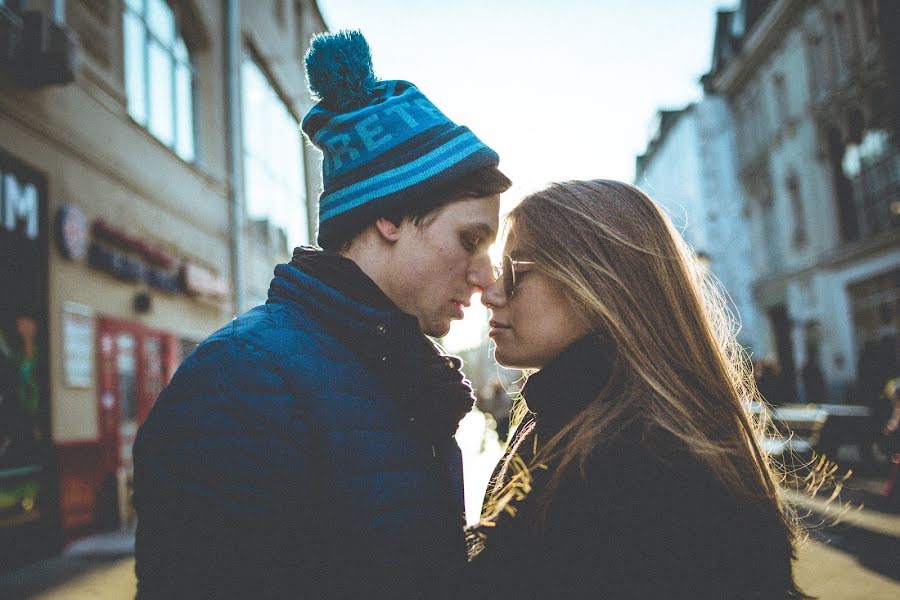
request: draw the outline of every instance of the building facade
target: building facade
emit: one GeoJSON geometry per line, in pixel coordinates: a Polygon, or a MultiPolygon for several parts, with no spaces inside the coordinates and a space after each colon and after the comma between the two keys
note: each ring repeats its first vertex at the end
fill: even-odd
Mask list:
{"type": "Polygon", "coordinates": [[[750,295],[754,274],[750,261],[750,242],[746,233],[748,225],[743,213],[743,198],[736,173],[734,128],[728,106],[720,96],[707,95],[703,99],[680,110],[659,111],[656,129],[645,153],[636,159],[636,184],[661,205],[668,214],[675,226],[716,278],[729,303],[729,308],[734,315],[739,341],[753,357],[764,347],[758,335],[762,322],[750,295]]]}
{"type": "Polygon", "coordinates": [[[136,430],[181,359],[202,339],[257,300],[260,278],[270,279],[273,264],[288,257],[287,244],[311,240],[318,165],[303,147],[297,120],[311,103],[302,75],[302,58],[311,34],[326,28],[314,1],[158,0],[0,1],[0,342],[0,552],[2,567],[56,551],[62,542],[84,532],[113,527],[130,518],[131,446],[136,430]],[[259,222],[265,222],[265,244],[260,244],[259,222]]]}
{"type": "Polygon", "coordinates": [[[706,78],[707,89],[725,97],[736,123],[738,172],[750,225],[753,267],[757,274],[753,287],[754,300],[769,324],[762,331],[764,351],[777,358],[784,372],[796,383],[799,398],[812,402],[873,402],[871,386],[897,367],[897,332],[900,327],[900,157],[898,141],[898,60],[895,44],[900,26],[900,9],[891,0],[744,0],[736,12],[719,12],[712,71],[706,78]]]}

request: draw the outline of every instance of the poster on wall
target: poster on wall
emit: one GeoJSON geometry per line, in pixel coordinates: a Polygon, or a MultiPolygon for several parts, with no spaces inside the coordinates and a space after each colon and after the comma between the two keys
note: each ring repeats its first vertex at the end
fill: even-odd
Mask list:
{"type": "Polygon", "coordinates": [[[65,302],[63,306],[63,318],[62,323],[63,347],[64,382],[67,387],[79,388],[89,388],[93,386],[94,361],[94,319],[90,307],[82,304],[71,302],[65,302]]]}

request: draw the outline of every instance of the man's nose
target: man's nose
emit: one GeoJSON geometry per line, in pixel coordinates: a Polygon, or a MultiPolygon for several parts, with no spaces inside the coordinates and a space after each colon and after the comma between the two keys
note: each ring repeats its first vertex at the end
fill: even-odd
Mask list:
{"type": "Polygon", "coordinates": [[[486,307],[491,308],[505,305],[506,299],[503,289],[502,278],[498,278],[489,286],[483,289],[481,296],[481,301],[486,307]]]}
{"type": "Polygon", "coordinates": [[[494,283],[495,279],[493,272],[493,267],[489,255],[485,254],[474,259],[471,263],[467,278],[470,285],[477,287],[479,291],[483,292],[494,283]]]}

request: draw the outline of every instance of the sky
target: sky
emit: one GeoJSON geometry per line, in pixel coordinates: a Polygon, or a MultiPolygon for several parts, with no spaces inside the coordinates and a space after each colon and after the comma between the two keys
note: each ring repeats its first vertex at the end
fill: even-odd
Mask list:
{"type": "Polygon", "coordinates": [[[519,195],[554,180],[599,177],[633,181],[635,157],[645,150],[657,109],[680,107],[702,96],[698,80],[710,67],[716,8],[733,8],[734,0],[321,0],[318,4],[330,29],[361,28],[371,45],[376,74],[383,79],[405,79],[414,83],[451,119],[470,128],[501,155],[501,169],[515,182],[506,202],[507,206],[519,195]]]}
{"type": "MultiPolygon", "coordinates": [[[[506,211],[524,194],[555,180],[605,178],[633,181],[635,157],[643,152],[652,133],[655,114],[660,108],[680,108],[702,96],[699,79],[710,67],[716,8],[732,9],[738,0],[317,0],[329,29],[357,28],[363,31],[371,47],[376,74],[383,79],[404,79],[415,83],[451,120],[468,126],[501,156],[500,167],[515,183],[502,199],[506,211]]],[[[451,337],[473,341],[484,324],[483,311],[477,308],[451,332],[451,337]]]]}

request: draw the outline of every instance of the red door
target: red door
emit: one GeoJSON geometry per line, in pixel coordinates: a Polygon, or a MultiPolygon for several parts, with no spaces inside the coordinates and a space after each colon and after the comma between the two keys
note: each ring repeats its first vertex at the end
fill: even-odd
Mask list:
{"type": "Polygon", "coordinates": [[[178,362],[180,347],[173,335],[151,329],[136,323],[110,318],[99,318],[97,326],[97,379],[99,434],[97,440],[58,446],[62,523],[68,537],[82,531],[113,527],[130,520],[133,514],[130,499],[132,468],[132,447],[138,427],[147,416],[160,391],[171,377],[178,362]]]}
{"type": "Polygon", "coordinates": [[[174,336],[133,323],[103,317],[99,322],[98,333],[99,341],[98,388],[100,412],[101,440],[108,452],[108,467],[112,469],[124,468],[131,471],[131,450],[138,427],[147,416],[160,392],[170,377],[173,354],[178,351],[174,336]]]}

